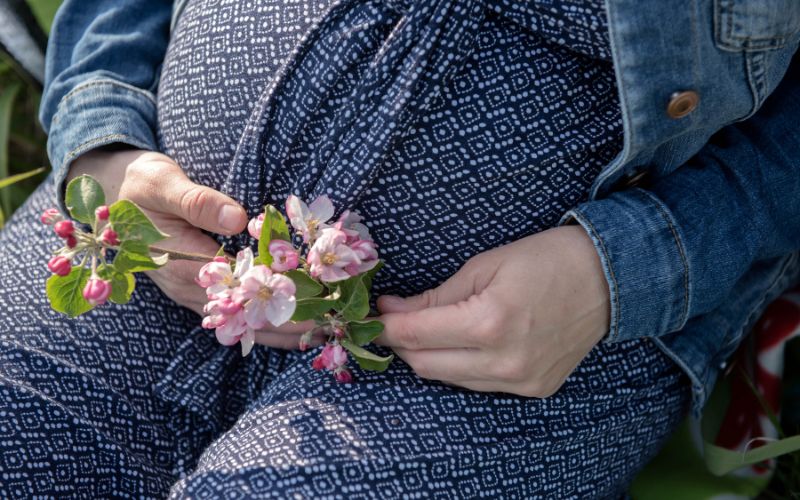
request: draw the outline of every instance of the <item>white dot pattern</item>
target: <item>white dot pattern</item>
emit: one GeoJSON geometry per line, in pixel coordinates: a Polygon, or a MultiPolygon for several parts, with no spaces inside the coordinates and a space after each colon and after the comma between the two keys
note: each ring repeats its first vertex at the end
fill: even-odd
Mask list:
{"type": "MultiPolygon", "coordinates": [[[[419,379],[399,360],[384,374],[356,372],[356,383],[341,385],[308,367],[314,354],[256,348],[246,360],[199,327],[199,318],[168,299],[143,275],[128,305],[103,307],[72,321],[51,311],[44,296],[46,249],[57,246],[57,238],[35,219],[56,197],[50,181],[36,192],[0,236],[0,498],[158,498],[167,495],[192,498],[329,498],[616,497],[679,422],[689,403],[688,382],[680,370],[647,340],[597,346],[553,397],[542,399],[474,393],[419,379]]],[[[411,294],[445,279],[474,253],[549,227],[563,210],[583,197],[597,170],[619,149],[619,123],[600,1],[435,1],[414,3],[406,1],[190,0],[170,47],[160,91],[160,136],[164,146],[198,182],[229,190],[255,212],[263,200],[277,201],[290,192],[307,195],[325,192],[365,213],[389,263],[379,288],[411,294]]]]}

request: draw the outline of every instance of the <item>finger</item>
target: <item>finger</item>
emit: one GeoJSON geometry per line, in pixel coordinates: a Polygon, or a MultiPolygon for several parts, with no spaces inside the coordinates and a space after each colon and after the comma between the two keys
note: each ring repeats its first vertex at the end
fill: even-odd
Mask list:
{"type": "Polygon", "coordinates": [[[427,379],[457,382],[463,380],[474,380],[476,376],[474,368],[480,355],[479,351],[472,349],[440,349],[412,350],[400,348],[393,348],[394,352],[410,366],[419,377],[427,379]]]}
{"type": "Polygon", "coordinates": [[[381,313],[396,313],[417,311],[422,309],[458,303],[481,291],[477,289],[477,277],[473,266],[465,266],[438,287],[424,291],[423,293],[415,296],[404,298],[388,295],[379,297],[377,303],[378,308],[381,313]]]}
{"type": "Polygon", "coordinates": [[[243,231],[247,223],[247,216],[243,208],[231,198],[209,187],[197,184],[191,181],[177,166],[166,175],[162,173],[161,178],[149,183],[151,190],[148,208],[177,216],[185,220],[194,226],[217,234],[236,234],[243,231]]]}
{"type": "Polygon", "coordinates": [[[488,321],[490,317],[484,295],[474,295],[466,300],[450,305],[435,307],[404,313],[390,313],[377,318],[384,323],[384,331],[376,342],[385,346],[412,349],[469,348],[481,347],[485,342],[483,332],[488,330],[488,321]]]}

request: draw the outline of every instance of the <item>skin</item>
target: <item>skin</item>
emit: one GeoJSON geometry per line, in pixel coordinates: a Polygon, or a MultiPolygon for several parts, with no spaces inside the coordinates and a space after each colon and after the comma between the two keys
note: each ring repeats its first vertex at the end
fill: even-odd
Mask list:
{"type": "MultiPolygon", "coordinates": [[[[609,292],[599,258],[586,232],[578,226],[565,226],[548,230],[475,256],[441,286],[410,298],[381,296],[377,303],[386,329],[378,342],[392,348],[419,376],[478,391],[504,392],[529,397],[547,397],[558,390],[572,371],[608,331],[610,314],[609,292]]],[[[246,230],[246,212],[234,200],[213,189],[192,183],[175,162],[161,153],[130,150],[118,152],[93,151],[80,157],[71,166],[69,178],[88,173],[104,186],[109,203],[123,197],[137,203],[170,238],[160,246],[171,249],[212,255],[219,249],[217,243],[200,230],[229,235],[246,230]]],[[[148,275],[165,294],[179,304],[201,314],[206,301],[205,292],[193,282],[202,264],[177,260],[148,275]]],[[[257,333],[256,342],[272,347],[296,348],[299,335],[314,326],[306,322],[257,333]]]]}

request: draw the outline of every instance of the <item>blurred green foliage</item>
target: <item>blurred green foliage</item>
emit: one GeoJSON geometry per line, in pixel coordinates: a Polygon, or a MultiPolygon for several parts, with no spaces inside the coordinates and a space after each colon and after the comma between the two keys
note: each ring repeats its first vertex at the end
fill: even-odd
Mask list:
{"type": "MultiPolygon", "coordinates": [[[[35,171],[41,167],[49,165],[46,152],[46,137],[38,121],[38,109],[41,96],[36,84],[26,79],[12,60],[4,55],[0,55],[0,179],[35,171]]],[[[20,176],[12,185],[0,188],[0,227],[12,212],[22,204],[46,175],[41,171],[30,177],[20,176]]],[[[54,15],[62,0],[28,0],[31,8],[45,32],[49,31],[54,15]]]]}

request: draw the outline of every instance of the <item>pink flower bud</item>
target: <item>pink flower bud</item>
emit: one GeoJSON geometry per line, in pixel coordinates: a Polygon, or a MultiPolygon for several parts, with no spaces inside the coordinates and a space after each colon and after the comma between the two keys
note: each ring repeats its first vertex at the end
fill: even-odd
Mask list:
{"type": "Polygon", "coordinates": [[[88,302],[94,306],[102,305],[106,302],[112,291],[112,287],[110,282],[96,277],[89,278],[89,280],[83,290],[83,296],[88,302]]]}
{"type": "Polygon", "coordinates": [[[323,370],[325,367],[322,358],[321,354],[320,356],[315,357],[312,363],[312,368],[317,371],[323,370]]]}
{"type": "Polygon", "coordinates": [[[347,364],[347,353],[341,345],[328,343],[325,346],[320,356],[324,367],[329,370],[335,370],[347,364]]]}
{"type": "Polygon", "coordinates": [[[345,335],[345,331],[342,327],[337,326],[333,328],[333,333],[336,338],[339,339],[343,338],[345,335]]]}
{"type": "Polygon", "coordinates": [[[54,208],[49,208],[44,211],[40,218],[41,222],[46,225],[52,225],[64,219],[63,218],[58,210],[54,208]]]}
{"type": "Polygon", "coordinates": [[[299,262],[299,255],[298,253],[290,242],[282,240],[272,240],[269,245],[269,254],[273,257],[273,261],[270,267],[274,272],[284,272],[298,268],[299,262]]]}
{"type": "Polygon", "coordinates": [[[66,238],[66,243],[67,247],[71,249],[76,247],[77,245],[77,240],[75,236],[71,235],[66,238]]]}
{"type": "Polygon", "coordinates": [[[313,334],[314,330],[309,330],[311,331],[306,332],[300,337],[298,347],[300,351],[306,351],[310,347],[313,334]]]}
{"type": "Polygon", "coordinates": [[[110,228],[106,228],[103,232],[101,236],[101,241],[105,244],[111,246],[116,246],[120,244],[118,237],[118,235],[115,231],[110,228]]]}
{"type": "Polygon", "coordinates": [[[353,379],[352,373],[345,367],[337,369],[334,373],[334,377],[337,382],[342,383],[352,383],[353,379]]]}
{"type": "Polygon", "coordinates": [[[221,314],[228,316],[234,315],[242,309],[242,305],[228,297],[223,297],[219,299],[218,298],[217,307],[221,314]]]}
{"type": "Polygon", "coordinates": [[[262,213],[256,217],[252,218],[249,222],[247,228],[250,235],[254,238],[258,240],[260,237],[264,219],[264,214],[262,213]]]}
{"type": "Polygon", "coordinates": [[[68,238],[74,234],[75,229],[72,221],[66,220],[61,220],[63,221],[56,222],[54,226],[54,230],[57,235],[62,238],[68,238]]]}
{"type": "Polygon", "coordinates": [[[69,259],[63,256],[53,256],[49,261],[47,265],[50,271],[55,274],[59,276],[64,276],[68,275],[71,271],[71,263],[69,259]]]}
{"type": "Polygon", "coordinates": [[[109,207],[106,205],[102,205],[97,208],[95,212],[96,217],[100,221],[107,221],[109,217],[109,207]]]}

